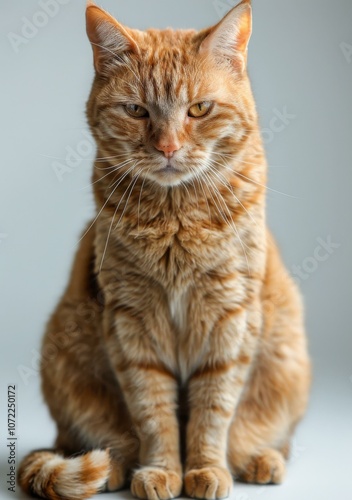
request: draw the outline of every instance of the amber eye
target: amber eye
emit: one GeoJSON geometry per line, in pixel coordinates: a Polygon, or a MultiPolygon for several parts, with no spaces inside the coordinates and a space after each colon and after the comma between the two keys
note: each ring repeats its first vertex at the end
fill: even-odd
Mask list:
{"type": "Polygon", "coordinates": [[[142,118],[149,117],[149,115],[148,111],[144,108],[138,105],[134,104],[129,104],[124,106],[127,113],[131,116],[135,118],[142,118]]]}
{"type": "Polygon", "coordinates": [[[210,110],[213,104],[209,101],[203,101],[204,102],[202,102],[192,105],[188,112],[188,116],[190,116],[196,118],[202,117],[206,115],[210,110]]]}

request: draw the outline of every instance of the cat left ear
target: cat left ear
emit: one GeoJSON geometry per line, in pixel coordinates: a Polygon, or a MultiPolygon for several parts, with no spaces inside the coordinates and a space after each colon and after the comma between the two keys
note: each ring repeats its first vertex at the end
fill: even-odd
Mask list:
{"type": "Polygon", "coordinates": [[[92,2],[88,0],[86,11],[86,28],[88,37],[92,45],[94,60],[94,65],[97,73],[105,73],[109,65],[113,65],[114,61],[117,61],[119,56],[126,52],[133,51],[138,52],[138,48],[137,44],[129,32],[129,30],[123,26],[104,10],[100,8],[92,2]]]}
{"type": "Polygon", "coordinates": [[[211,30],[209,35],[205,38],[200,47],[200,53],[212,55],[220,62],[229,62],[235,70],[241,73],[245,71],[247,63],[247,50],[252,30],[252,12],[250,0],[244,0],[236,6],[211,30]]]}

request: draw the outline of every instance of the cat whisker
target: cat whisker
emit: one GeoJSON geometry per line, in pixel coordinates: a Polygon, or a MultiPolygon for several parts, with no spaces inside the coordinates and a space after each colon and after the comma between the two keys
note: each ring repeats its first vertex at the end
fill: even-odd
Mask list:
{"type": "MultiPolygon", "coordinates": [[[[122,158],[119,158],[123,161],[120,163],[119,163],[109,166],[101,168],[99,167],[94,166],[95,169],[102,171],[113,170],[124,161],[125,161],[130,158],[126,158],[126,160],[122,160],[122,158]]],[[[130,156],[126,154],[126,155],[123,156],[130,156]]]]}
{"type": "MultiPolygon", "coordinates": [[[[112,229],[116,215],[122,201],[127,190],[126,190],[120,200],[115,209],[109,228],[107,237],[102,256],[101,261],[99,268],[99,272],[101,272],[107,249],[112,229]]],[[[135,168],[137,161],[133,166],[132,170],[135,168]]],[[[137,177],[136,181],[138,179],[138,175],[137,177]]],[[[131,183],[130,183],[128,187],[129,187],[131,183]]]]}
{"type": "Polygon", "coordinates": [[[187,187],[186,182],[182,181],[181,181],[181,186],[184,187],[187,193],[189,201],[190,200],[191,200],[190,192],[189,191],[187,187]]]}
{"type": "MultiPolygon", "coordinates": [[[[211,153],[219,156],[228,158],[236,160],[239,162],[247,165],[260,166],[260,164],[258,163],[252,162],[246,161],[248,160],[239,159],[237,155],[226,154],[222,153],[213,152],[211,153]]],[[[288,168],[288,166],[276,165],[268,165],[268,168],[288,168]]],[[[266,165],[266,159],[263,158],[265,163],[266,165]]]]}
{"type": "Polygon", "coordinates": [[[120,185],[120,184],[133,169],[134,167],[134,165],[128,169],[128,170],[118,177],[116,181],[112,184],[111,184],[107,187],[113,187],[115,184],[120,185]]]}
{"type": "MultiPolygon", "coordinates": [[[[250,162],[246,160],[241,160],[241,164],[242,163],[246,165],[254,166],[256,167],[261,166],[260,162],[259,164],[254,162],[250,162]]],[[[287,166],[281,165],[267,165],[269,169],[270,168],[288,168],[287,166]]],[[[267,164],[265,159],[265,164],[267,164]]]]}
{"type": "Polygon", "coordinates": [[[230,192],[237,202],[245,211],[251,219],[258,226],[257,222],[252,215],[248,211],[243,204],[235,194],[233,191],[231,184],[229,183],[225,176],[223,176],[220,172],[216,170],[210,165],[209,164],[210,171],[218,178],[220,183],[230,192]],[[221,180],[221,176],[225,181],[225,182],[221,180]]]}
{"type": "Polygon", "coordinates": [[[110,224],[106,241],[103,252],[99,268],[99,273],[100,273],[102,268],[105,257],[110,236],[112,228],[119,206],[119,203],[116,207],[112,218],[110,224]]]}
{"type": "MultiPolygon", "coordinates": [[[[130,186],[132,187],[131,188],[129,193],[123,210],[117,223],[115,227],[115,231],[118,226],[124,215],[127,208],[128,203],[136,183],[142,171],[141,169],[139,172],[132,177],[132,179],[125,192],[121,199],[122,200],[130,186]],[[132,181],[133,182],[132,186],[131,186],[132,181]]],[[[136,164],[133,166],[136,167],[140,162],[136,164]]]]}
{"type": "Polygon", "coordinates": [[[116,155],[110,156],[101,157],[97,157],[96,159],[102,162],[103,161],[114,159],[120,158],[124,156],[128,156],[129,154],[129,152],[124,152],[116,155]]]}
{"type": "Polygon", "coordinates": [[[191,180],[195,195],[196,199],[198,214],[199,212],[199,203],[197,191],[196,186],[194,180],[194,178],[191,179],[191,180]]]}
{"type": "Polygon", "coordinates": [[[142,183],[140,192],[139,196],[137,214],[137,231],[139,235],[140,219],[140,211],[141,199],[144,186],[145,182],[147,178],[147,175],[151,167],[150,166],[145,175],[142,183]]]}
{"type": "MultiPolygon", "coordinates": [[[[101,162],[105,161],[104,162],[108,161],[122,158],[130,155],[130,152],[128,151],[123,151],[125,152],[121,152],[115,155],[109,156],[107,156],[109,155],[100,157],[96,158],[101,162]]],[[[109,165],[109,166],[105,168],[108,168],[112,165],[109,165]]]]}
{"type": "MultiPolygon", "coordinates": [[[[118,155],[103,157],[85,158],[81,158],[80,156],[80,160],[85,161],[103,162],[107,160],[108,159],[115,159],[123,155],[120,154],[118,155]]],[[[66,158],[53,156],[40,153],[39,152],[39,156],[50,159],[60,160],[62,161],[66,161],[66,158]]],[[[126,155],[128,154],[127,152],[126,155]]]]}
{"type": "Polygon", "coordinates": [[[286,196],[290,198],[296,199],[296,197],[287,193],[282,192],[269,187],[267,185],[259,183],[253,179],[250,178],[239,172],[233,168],[230,167],[227,163],[223,164],[214,160],[211,160],[215,163],[228,170],[232,172],[236,175],[241,177],[247,180],[252,183],[262,187],[268,190],[284,196],[286,196]]]}
{"type": "Polygon", "coordinates": [[[203,181],[202,176],[201,178],[200,174],[196,173],[195,177],[198,182],[198,184],[200,187],[204,195],[204,198],[206,202],[209,216],[210,223],[212,223],[211,214],[210,208],[208,200],[208,196],[206,194],[202,183],[203,181]]]}
{"type": "Polygon", "coordinates": [[[297,197],[289,194],[287,193],[282,192],[275,189],[271,188],[264,184],[262,184],[254,180],[235,170],[234,172],[236,175],[241,177],[248,181],[264,188],[272,192],[288,197],[293,199],[297,199],[297,197]]]}
{"type": "MultiPolygon", "coordinates": [[[[118,172],[119,174],[119,170],[120,170],[127,165],[132,161],[137,161],[134,159],[130,159],[130,160],[123,162],[123,164],[111,172],[112,173],[118,172]]],[[[114,184],[116,177],[116,175],[115,175],[112,181],[109,185],[108,188],[109,188],[114,184]]]]}
{"type": "Polygon", "coordinates": [[[114,169],[109,172],[93,182],[92,182],[88,185],[79,189],[82,190],[87,189],[104,179],[106,177],[114,173],[124,167],[124,166],[134,160],[131,159],[130,160],[126,160],[120,164],[117,164],[114,169]]]}
{"type": "Polygon", "coordinates": [[[220,199],[222,203],[220,206],[220,210],[216,202],[215,202],[214,198],[212,198],[220,216],[222,217],[224,221],[230,228],[234,230],[237,237],[243,250],[247,266],[248,273],[251,274],[249,264],[247,253],[245,249],[245,246],[241,238],[238,230],[236,225],[233,220],[230,212],[224,199],[214,183],[206,171],[205,175],[213,187],[214,189],[214,193],[220,203],[220,199]],[[230,219],[225,218],[221,210],[221,206],[225,207],[226,210],[230,219]]]}
{"type": "Polygon", "coordinates": [[[212,200],[214,204],[217,209],[220,216],[231,229],[233,229],[232,228],[229,221],[228,220],[224,218],[224,216],[222,212],[219,208],[219,206],[216,202],[211,191],[209,187],[209,183],[211,183],[214,189],[214,194],[216,194],[215,191],[216,187],[212,181],[211,180],[207,172],[204,172],[205,177],[206,177],[208,182],[205,184],[208,190],[212,200]]]}
{"type": "MultiPolygon", "coordinates": [[[[267,165],[269,169],[270,168],[284,168],[282,169],[288,168],[288,166],[280,165],[267,165]]],[[[258,164],[242,160],[241,163],[252,166],[258,166],[258,164]]]]}
{"type": "Polygon", "coordinates": [[[132,166],[122,177],[117,183],[115,187],[114,187],[109,195],[103,205],[94,219],[87,229],[83,234],[74,247],[75,247],[79,244],[89,231],[97,220],[105,207],[116,190],[119,185],[128,174],[134,167],[132,166]]]}

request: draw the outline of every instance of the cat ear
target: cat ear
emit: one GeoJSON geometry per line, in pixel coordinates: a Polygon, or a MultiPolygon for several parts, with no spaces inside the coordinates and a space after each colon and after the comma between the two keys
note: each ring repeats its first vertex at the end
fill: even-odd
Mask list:
{"type": "Polygon", "coordinates": [[[94,66],[97,73],[104,73],[109,65],[116,63],[121,55],[127,52],[132,51],[138,52],[138,48],[137,44],[129,32],[129,30],[116,21],[112,16],[92,2],[88,0],[86,11],[86,29],[88,37],[92,45],[94,60],[94,66]]]}
{"type": "Polygon", "coordinates": [[[242,73],[246,69],[247,57],[247,49],[252,30],[252,19],[251,4],[250,0],[244,0],[231,10],[218,24],[214,26],[209,35],[205,38],[200,47],[200,53],[212,55],[220,62],[230,62],[233,67],[238,71],[242,73]]]}

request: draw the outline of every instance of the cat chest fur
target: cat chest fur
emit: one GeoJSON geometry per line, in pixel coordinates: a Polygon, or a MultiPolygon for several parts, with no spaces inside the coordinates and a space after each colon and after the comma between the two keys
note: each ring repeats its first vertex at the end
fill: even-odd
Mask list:
{"type": "Polygon", "coordinates": [[[177,292],[173,291],[168,294],[168,298],[170,317],[173,325],[177,333],[181,334],[185,332],[187,325],[188,303],[188,292],[177,292]]]}

